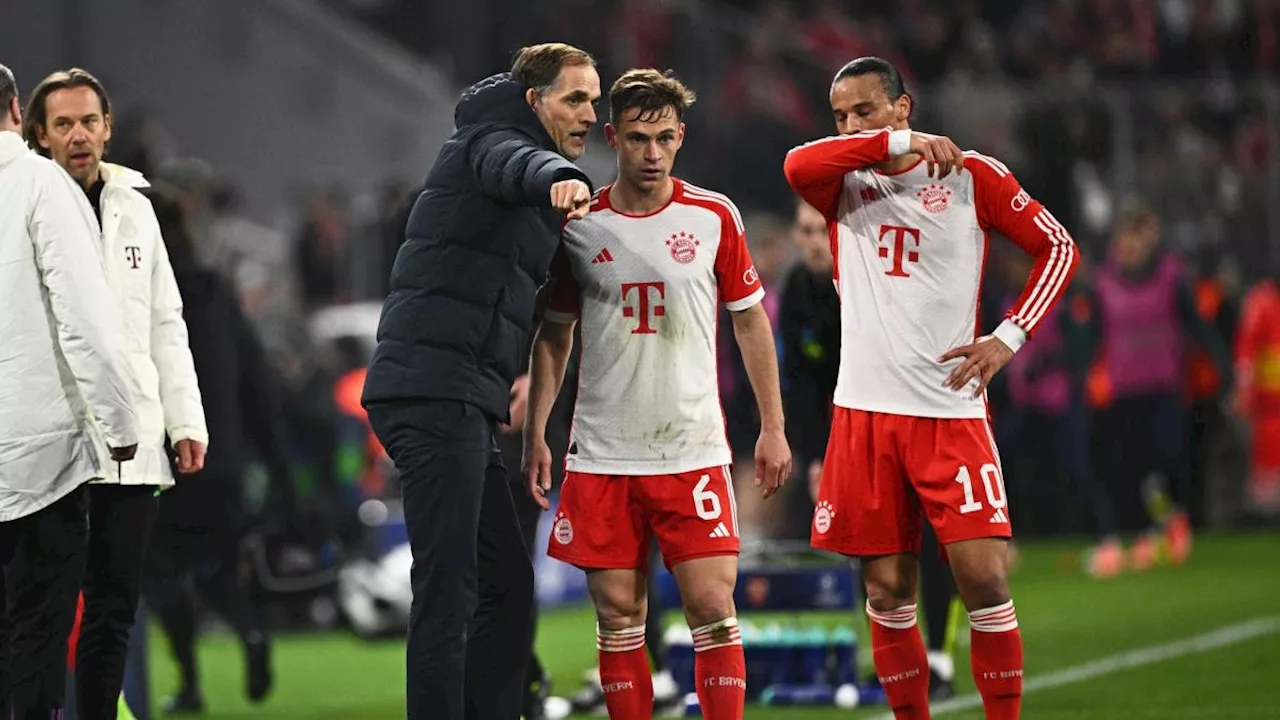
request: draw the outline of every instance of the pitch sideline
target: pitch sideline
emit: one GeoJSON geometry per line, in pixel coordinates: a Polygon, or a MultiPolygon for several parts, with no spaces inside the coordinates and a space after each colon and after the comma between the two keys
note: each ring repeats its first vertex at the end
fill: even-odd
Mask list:
{"type": "MultiPolygon", "coordinates": [[[[1231,625],[1206,633],[1167,643],[1134,649],[1025,679],[1023,686],[1023,695],[1082,682],[1118,671],[1140,667],[1220,648],[1257,638],[1280,633],[1280,616],[1266,616],[1231,625]]],[[[931,706],[931,713],[935,716],[982,707],[981,697],[975,693],[951,699],[931,706]]],[[[894,720],[892,713],[874,716],[871,720],[894,720]]]]}

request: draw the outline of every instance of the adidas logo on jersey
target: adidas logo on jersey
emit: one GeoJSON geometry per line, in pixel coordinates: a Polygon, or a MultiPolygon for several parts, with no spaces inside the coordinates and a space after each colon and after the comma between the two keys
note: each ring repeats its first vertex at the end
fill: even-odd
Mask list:
{"type": "Polygon", "coordinates": [[[603,248],[590,262],[594,264],[613,262],[613,258],[608,248],[603,248]]]}
{"type": "Polygon", "coordinates": [[[723,522],[718,522],[714,530],[709,535],[710,538],[726,538],[732,536],[723,522]]]}
{"type": "Polygon", "coordinates": [[[996,510],[990,519],[989,523],[1008,523],[1009,520],[1003,508],[1001,508],[996,510]]]}

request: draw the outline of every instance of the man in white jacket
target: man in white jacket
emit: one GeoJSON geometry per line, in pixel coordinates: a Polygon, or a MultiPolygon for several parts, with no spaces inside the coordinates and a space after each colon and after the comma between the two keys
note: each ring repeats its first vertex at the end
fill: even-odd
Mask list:
{"type": "Polygon", "coordinates": [[[28,150],[19,133],[21,118],[13,74],[0,65],[0,307],[4,308],[0,321],[0,611],[0,686],[0,717],[55,717],[63,705],[66,671],[66,640],[72,629],[88,545],[87,482],[133,456],[139,439],[134,404],[136,385],[125,347],[118,309],[104,275],[92,211],[73,181],[56,165],[28,150]],[[110,447],[106,458],[99,445],[110,447]]]}
{"type": "Polygon", "coordinates": [[[101,161],[111,134],[110,102],[101,82],[83,70],[75,69],[50,75],[31,92],[23,131],[30,147],[56,161],[81,185],[99,219],[107,277],[120,303],[129,355],[141,389],[137,402],[140,438],[136,459],[127,466],[113,469],[105,480],[90,486],[90,545],[83,586],[85,605],[76,655],[76,701],[80,720],[115,720],[129,638],[141,589],[146,548],[156,516],[159,490],[174,483],[165,446],[166,434],[176,454],[179,473],[191,473],[202,469],[208,435],[179,292],[152,205],[139,190],[150,186],[139,172],[101,161]]]}

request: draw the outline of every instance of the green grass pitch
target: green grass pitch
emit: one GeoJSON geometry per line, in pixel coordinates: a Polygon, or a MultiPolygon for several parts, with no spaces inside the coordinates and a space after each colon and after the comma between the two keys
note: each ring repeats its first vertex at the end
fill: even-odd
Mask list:
{"type": "MultiPolygon", "coordinates": [[[[1021,564],[1011,581],[1026,647],[1027,682],[1118,654],[1162,646],[1257,618],[1280,618],[1280,535],[1257,533],[1199,537],[1189,564],[1105,581],[1092,581],[1079,573],[1075,555],[1083,545],[1069,542],[1024,543],[1021,564]]],[[[1162,660],[1140,654],[1130,667],[1028,693],[1024,701],[1024,717],[1037,720],[1222,718],[1227,720],[1280,719],[1280,633],[1274,632],[1162,660]]],[[[275,651],[276,691],[264,705],[253,707],[244,700],[242,659],[236,641],[222,635],[205,639],[198,658],[210,719],[377,720],[403,718],[403,648],[397,641],[370,645],[343,634],[278,637],[275,651]]],[[[572,607],[544,613],[539,630],[539,650],[554,678],[556,694],[568,695],[577,687],[584,670],[595,664],[594,624],[588,607],[572,607]]],[[[757,720],[883,717],[885,708],[748,708],[746,718],[757,720]]],[[[162,638],[152,633],[152,690],[155,701],[174,688],[175,676],[162,638]]],[[[973,692],[966,649],[958,651],[957,685],[962,696],[973,692]]],[[[981,709],[940,713],[955,720],[982,720],[981,709]]]]}

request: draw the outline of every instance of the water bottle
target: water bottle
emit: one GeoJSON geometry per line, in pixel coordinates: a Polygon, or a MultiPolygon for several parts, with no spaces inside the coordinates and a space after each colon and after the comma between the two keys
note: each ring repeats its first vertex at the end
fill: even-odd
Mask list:
{"type": "Polygon", "coordinates": [[[691,630],[684,624],[678,623],[667,629],[664,636],[667,649],[667,665],[680,690],[687,693],[695,691],[695,655],[691,630]]]}
{"type": "Polygon", "coordinates": [[[813,684],[796,684],[787,683],[772,685],[763,692],[760,699],[760,704],[766,706],[799,706],[830,705],[834,704],[835,688],[827,683],[813,684]]]}
{"type": "Polygon", "coordinates": [[[833,656],[832,684],[837,686],[847,684],[858,684],[857,655],[858,651],[857,642],[857,636],[851,626],[841,625],[833,630],[830,637],[833,656]]]}

